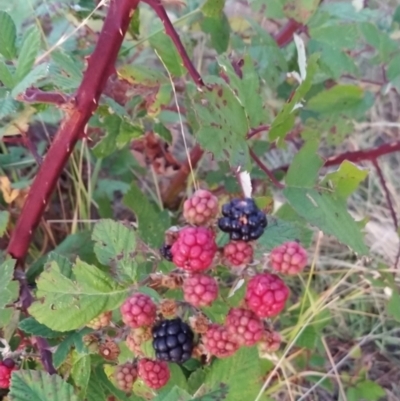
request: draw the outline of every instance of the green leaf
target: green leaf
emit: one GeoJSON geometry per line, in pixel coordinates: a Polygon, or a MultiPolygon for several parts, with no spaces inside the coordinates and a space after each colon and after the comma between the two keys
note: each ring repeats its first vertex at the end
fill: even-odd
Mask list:
{"type": "Polygon", "coordinates": [[[319,55],[315,54],[309,58],[306,73],[306,78],[299,86],[291,98],[291,100],[285,104],[272,123],[269,133],[269,137],[271,141],[278,139],[284,139],[287,133],[293,128],[296,114],[295,106],[300,103],[311,88],[314,76],[317,72],[318,68],[317,60],[318,62],[319,55]]]}
{"type": "Polygon", "coordinates": [[[139,226],[138,231],[140,238],[148,244],[155,248],[161,246],[164,240],[164,231],[170,227],[170,219],[167,211],[160,212],[155,209],[146,196],[136,184],[132,183],[131,187],[123,199],[124,204],[134,212],[139,222],[139,226]]]}
{"type": "Polygon", "coordinates": [[[3,60],[0,60],[0,82],[2,82],[6,88],[12,88],[14,84],[14,80],[8,67],[3,60]]]}
{"type": "Polygon", "coordinates": [[[62,342],[58,344],[57,348],[53,356],[53,362],[55,367],[59,368],[66,359],[72,347],[80,354],[88,354],[87,348],[83,342],[83,337],[92,331],[92,329],[86,328],[76,332],[72,332],[67,335],[62,342]]]}
{"type": "Polygon", "coordinates": [[[369,401],[377,401],[382,398],[380,397],[384,397],[386,396],[386,392],[385,391],[380,385],[373,381],[369,380],[364,380],[366,381],[359,382],[356,387],[357,389],[358,394],[361,398],[366,400],[369,401]]]}
{"type": "Polygon", "coordinates": [[[218,387],[222,384],[228,386],[229,392],[226,401],[233,401],[254,400],[259,392],[262,383],[260,362],[257,349],[256,347],[246,348],[239,349],[232,357],[214,360],[210,371],[207,375],[204,383],[205,387],[205,391],[211,391],[218,387]]]}
{"type": "Polygon", "coordinates": [[[191,400],[191,397],[189,393],[188,393],[184,390],[176,386],[174,386],[166,395],[164,392],[153,399],[153,401],[186,401],[191,400]]]}
{"type": "Polygon", "coordinates": [[[13,278],[14,270],[15,265],[16,261],[12,259],[5,260],[0,266],[0,309],[3,309],[9,302],[13,301],[13,295],[14,295],[9,286],[11,283],[13,278]]]}
{"type": "Polygon", "coordinates": [[[319,331],[318,331],[312,326],[308,326],[306,327],[305,327],[297,338],[295,342],[296,346],[306,348],[312,350],[316,347],[319,336],[321,335],[319,331]]]}
{"type": "Polygon", "coordinates": [[[190,105],[196,122],[198,126],[195,135],[200,145],[207,151],[211,152],[217,161],[227,161],[233,166],[244,166],[245,170],[249,168],[250,162],[248,148],[246,141],[246,135],[249,129],[249,125],[244,108],[227,84],[224,81],[216,79],[217,83],[207,83],[210,89],[202,93],[198,92],[190,98],[190,105]]]}
{"type": "Polygon", "coordinates": [[[269,119],[268,114],[263,105],[264,102],[260,94],[260,79],[255,69],[252,59],[247,54],[243,59],[243,64],[240,68],[242,73],[242,77],[239,77],[227,56],[222,56],[218,57],[217,61],[220,66],[229,79],[229,85],[236,95],[244,108],[250,127],[254,128],[266,123],[269,119]]]}
{"type": "Polygon", "coordinates": [[[306,24],[309,20],[314,14],[318,8],[320,0],[286,0],[284,4],[284,10],[286,17],[294,19],[302,24],[306,24]]]}
{"type": "Polygon", "coordinates": [[[65,379],[57,375],[51,375],[44,371],[36,370],[18,370],[12,374],[11,384],[9,396],[11,400],[16,401],[77,401],[79,400],[74,393],[74,388],[64,380],[65,379]]]}
{"type": "Polygon", "coordinates": [[[129,397],[122,391],[115,387],[111,381],[108,378],[102,366],[97,366],[94,372],[95,375],[98,381],[101,385],[106,391],[106,392],[115,396],[118,400],[123,401],[144,401],[143,399],[135,395],[133,395],[129,397]]]}
{"type": "MultiPolygon", "coordinates": [[[[18,108],[18,106],[17,102],[13,100],[10,94],[10,92],[7,92],[6,96],[0,97],[0,119],[1,119],[7,116],[12,115],[17,112],[18,108]]],[[[0,138],[2,137],[2,133],[0,131],[0,138]]]]}
{"type": "Polygon", "coordinates": [[[221,401],[226,399],[228,394],[228,386],[221,384],[220,384],[219,388],[208,393],[200,397],[197,397],[192,400],[194,401],[221,401]]]}
{"type": "MultiPolygon", "coordinates": [[[[91,231],[81,231],[68,236],[49,254],[40,258],[32,264],[27,273],[27,277],[29,281],[33,280],[42,270],[45,263],[54,259],[54,254],[66,257],[71,259],[77,257],[88,262],[96,260],[93,250],[91,235],[91,231]]],[[[65,264],[65,258],[63,258],[63,265],[59,265],[62,274],[70,277],[70,275],[66,273],[67,266],[65,264]]],[[[59,263],[58,259],[56,263],[59,263]]],[[[69,270],[71,275],[71,271],[69,270]]]]}
{"type": "Polygon", "coordinates": [[[10,322],[13,316],[14,307],[10,307],[8,308],[0,309],[0,329],[1,329],[7,326],[10,322]]]}
{"type": "Polygon", "coordinates": [[[268,227],[258,241],[259,251],[264,253],[270,251],[275,247],[280,245],[288,241],[299,241],[306,247],[310,246],[313,234],[311,230],[303,226],[305,225],[273,218],[274,219],[268,218],[268,227]]]}
{"type": "Polygon", "coordinates": [[[132,228],[127,227],[121,223],[110,220],[102,220],[95,224],[92,236],[93,241],[95,242],[94,251],[100,263],[111,267],[119,274],[125,275],[133,281],[135,280],[137,271],[137,263],[135,259],[136,255],[136,235],[132,228]]]}
{"type": "Polygon", "coordinates": [[[208,17],[215,18],[219,17],[222,12],[224,8],[225,2],[225,0],[206,0],[206,1],[201,8],[202,11],[204,15],[208,17]]]}
{"type": "Polygon", "coordinates": [[[37,282],[37,299],[29,309],[30,314],[38,321],[55,330],[64,331],[73,330],[83,326],[98,315],[106,311],[113,310],[120,306],[129,293],[129,289],[123,288],[116,283],[111,277],[94,266],[90,265],[78,260],[73,270],[76,281],[71,280],[62,274],[57,263],[51,262],[47,269],[43,272],[37,282]]]}
{"type": "Polygon", "coordinates": [[[388,314],[392,316],[397,322],[400,322],[400,307],[399,309],[400,301],[400,294],[396,288],[392,288],[392,294],[386,306],[388,314]]]}
{"type": "Polygon", "coordinates": [[[229,21],[224,12],[218,17],[205,17],[201,22],[201,29],[206,33],[210,35],[211,41],[211,46],[216,50],[218,54],[224,53],[228,48],[230,40],[230,28],[229,21]]]}
{"type": "Polygon", "coordinates": [[[171,131],[167,128],[162,123],[158,122],[159,123],[154,124],[153,129],[156,134],[157,134],[169,144],[172,144],[172,136],[171,131]]]}
{"type": "Polygon", "coordinates": [[[364,93],[363,89],[361,87],[353,85],[336,85],[331,88],[320,92],[309,100],[306,107],[309,110],[325,114],[339,113],[346,112],[350,112],[355,108],[360,105],[363,99],[364,93]]]}
{"type": "Polygon", "coordinates": [[[389,35],[381,30],[379,30],[375,23],[368,22],[364,22],[359,24],[359,28],[367,43],[378,51],[381,61],[386,63],[390,61],[392,57],[392,53],[398,49],[398,45],[395,41],[391,39],[389,35]]]}
{"type": "Polygon", "coordinates": [[[174,76],[180,77],[185,73],[185,69],[180,58],[179,54],[170,37],[163,32],[160,32],[150,38],[149,42],[151,46],[157,53],[164,63],[169,72],[174,76]]]}
{"type": "Polygon", "coordinates": [[[66,53],[59,50],[51,52],[51,57],[54,62],[61,70],[65,71],[70,78],[75,81],[76,81],[78,85],[82,77],[82,66],[77,57],[72,57],[66,53]]]}
{"type": "Polygon", "coordinates": [[[71,376],[74,382],[75,386],[78,390],[78,395],[80,399],[85,399],[86,394],[91,374],[91,355],[84,355],[80,356],[76,354],[74,359],[71,372],[71,376]]]}
{"type": "Polygon", "coordinates": [[[14,77],[17,84],[21,82],[24,77],[31,71],[40,48],[40,33],[36,27],[37,26],[33,26],[27,30],[24,36],[21,48],[20,48],[16,71],[14,77]]]}
{"type": "Polygon", "coordinates": [[[14,58],[16,51],[15,43],[16,37],[16,27],[13,20],[9,14],[3,11],[0,11],[0,52],[5,58],[10,60],[14,58]]]}
{"type": "Polygon", "coordinates": [[[363,237],[357,224],[353,219],[347,210],[346,201],[331,194],[318,192],[314,189],[286,187],[283,192],[291,205],[296,212],[310,223],[316,226],[327,234],[335,236],[341,242],[347,245],[356,252],[363,255],[368,253],[368,249],[363,241],[363,237]]]}
{"type": "Polygon", "coordinates": [[[325,25],[314,27],[309,28],[310,37],[314,39],[338,49],[354,49],[359,39],[359,35],[357,25],[353,23],[344,24],[340,22],[336,23],[329,23],[329,25],[325,25]]]}
{"type": "Polygon", "coordinates": [[[56,338],[65,335],[65,333],[54,331],[48,327],[36,321],[33,317],[29,317],[22,320],[19,324],[19,328],[26,333],[45,338],[56,338]]]}
{"type": "Polygon", "coordinates": [[[35,67],[26,74],[15,86],[12,90],[11,96],[15,98],[21,93],[31,86],[35,84],[40,80],[46,77],[48,73],[48,64],[40,64],[35,67]]]}
{"type": "Polygon", "coordinates": [[[2,237],[5,233],[6,232],[10,216],[10,213],[7,211],[0,211],[0,237],[2,237]]]}
{"type": "Polygon", "coordinates": [[[329,186],[334,188],[335,194],[346,199],[348,197],[356,190],[361,182],[365,180],[368,175],[368,171],[360,168],[351,162],[346,160],[342,162],[342,163],[337,171],[327,174],[321,184],[329,184],[329,186]]]}
{"type": "Polygon", "coordinates": [[[289,186],[311,188],[314,186],[317,180],[319,171],[323,164],[323,160],[318,155],[319,140],[309,140],[304,144],[300,150],[295,156],[291,164],[285,179],[287,185],[289,186]]]}
{"type": "Polygon", "coordinates": [[[92,372],[90,376],[90,377],[86,393],[87,401],[98,401],[107,399],[106,396],[105,392],[101,383],[97,376],[92,372]]]}

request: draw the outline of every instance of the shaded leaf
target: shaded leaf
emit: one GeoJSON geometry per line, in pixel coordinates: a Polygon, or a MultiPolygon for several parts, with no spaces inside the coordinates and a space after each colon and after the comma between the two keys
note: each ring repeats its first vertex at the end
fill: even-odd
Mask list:
{"type": "Polygon", "coordinates": [[[14,84],[14,80],[12,75],[8,67],[3,60],[0,60],[0,82],[2,82],[6,88],[12,88],[14,84]]]}
{"type": "Polygon", "coordinates": [[[78,394],[81,400],[85,398],[91,374],[91,355],[82,355],[82,356],[75,354],[75,358],[74,358],[71,372],[71,376],[74,382],[74,383],[78,390],[78,394]]]}
{"type": "Polygon", "coordinates": [[[26,333],[45,338],[54,338],[59,337],[65,335],[65,333],[55,331],[37,321],[33,317],[29,317],[22,320],[19,324],[19,328],[26,333]]]}
{"type": "Polygon", "coordinates": [[[173,388],[166,393],[162,392],[163,393],[159,395],[152,400],[154,401],[187,401],[191,399],[191,397],[189,393],[182,389],[177,386],[174,386],[173,388]]]}
{"type": "Polygon", "coordinates": [[[36,370],[18,370],[12,374],[10,391],[9,396],[11,401],[78,401],[78,399],[74,393],[74,388],[64,380],[65,379],[57,375],[51,375],[44,371],[36,370]]]}
{"type": "Polygon", "coordinates": [[[45,78],[48,73],[48,64],[40,64],[31,70],[18,82],[12,90],[11,94],[14,98],[21,93],[38,82],[41,79],[45,78]]]}
{"type": "Polygon", "coordinates": [[[148,200],[146,196],[136,184],[132,183],[131,187],[124,197],[123,202],[128,207],[134,212],[139,222],[138,232],[141,239],[153,247],[160,247],[164,240],[164,232],[170,225],[170,219],[167,211],[158,212],[148,200]]]}
{"type": "Polygon", "coordinates": [[[210,34],[211,42],[211,46],[216,50],[218,54],[224,53],[227,49],[229,44],[230,38],[230,26],[229,21],[224,12],[218,17],[205,17],[201,22],[201,27],[204,32],[210,34]]]}
{"type": "Polygon", "coordinates": [[[318,8],[319,4],[320,4],[320,0],[286,0],[284,3],[283,10],[286,16],[286,17],[294,19],[302,24],[306,24],[314,14],[318,8]]]}
{"type": "Polygon", "coordinates": [[[13,259],[9,259],[5,261],[0,265],[0,309],[4,308],[7,304],[13,300],[13,293],[9,287],[13,279],[14,268],[16,261],[13,259]]]}
{"type": "Polygon", "coordinates": [[[216,18],[220,16],[223,10],[225,4],[225,0],[206,0],[206,1],[201,8],[203,14],[207,16],[208,17],[216,18]]]}

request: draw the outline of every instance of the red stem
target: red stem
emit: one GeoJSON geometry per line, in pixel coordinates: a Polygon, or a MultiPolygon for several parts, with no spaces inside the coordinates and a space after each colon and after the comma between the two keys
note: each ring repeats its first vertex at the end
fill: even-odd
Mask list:
{"type": "MultiPolygon", "coordinates": [[[[372,161],[384,155],[389,154],[400,151],[400,141],[393,142],[387,143],[378,147],[369,149],[350,152],[346,152],[339,155],[333,156],[329,158],[325,161],[324,166],[325,167],[333,166],[341,164],[343,161],[347,160],[355,163],[363,161],[372,161]]],[[[290,165],[284,165],[273,170],[272,172],[287,171],[290,165]]]]}
{"type": "Polygon", "coordinates": [[[23,93],[17,96],[17,100],[28,103],[43,103],[54,104],[58,106],[65,104],[70,99],[64,94],[56,92],[46,92],[36,88],[29,88],[23,93]]]}
{"type": "Polygon", "coordinates": [[[204,86],[204,83],[200,75],[194,66],[187,53],[171,21],[170,20],[164,7],[162,4],[161,0],[142,0],[143,2],[148,4],[156,13],[162,22],[164,26],[166,33],[172,40],[181,58],[183,63],[195,84],[200,87],[204,86]]]}
{"type": "Polygon", "coordinates": [[[276,42],[279,47],[283,47],[290,43],[293,39],[293,34],[300,29],[305,27],[302,24],[292,19],[290,19],[286,24],[274,37],[274,38],[276,42]]]}
{"type": "Polygon", "coordinates": [[[270,180],[277,188],[282,189],[284,188],[284,185],[277,180],[274,175],[263,162],[262,162],[251,148],[249,148],[250,155],[256,164],[258,165],[260,169],[264,171],[269,178],[270,180]]]}
{"type": "Polygon", "coordinates": [[[21,263],[25,257],[34,231],[39,222],[60,175],[76,143],[83,134],[87,123],[97,107],[98,100],[112,71],[125,34],[128,28],[132,13],[137,7],[139,0],[112,0],[106,18],[95,49],[88,62],[88,66],[71,108],[62,122],[58,131],[29,192],[26,202],[11,237],[7,252],[21,263]]]}

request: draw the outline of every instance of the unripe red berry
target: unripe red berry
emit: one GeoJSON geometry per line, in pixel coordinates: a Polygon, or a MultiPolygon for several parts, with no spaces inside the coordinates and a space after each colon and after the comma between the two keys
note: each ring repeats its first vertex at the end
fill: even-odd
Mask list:
{"type": "Polygon", "coordinates": [[[218,285],[216,281],[213,277],[207,275],[199,274],[195,274],[184,279],[183,288],[184,297],[185,301],[191,304],[196,307],[200,307],[209,306],[213,303],[218,296],[218,285]]]}
{"type": "Polygon", "coordinates": [[[155,322],[156,316],[157,307],[149,296],[140,293],[136,293],[127,299],[120,308],[123,322],[128,326],[133,328],[137,328],[143,326],[150,326],[155,322]]]}
{"type": "Polygon", "coordinates": [[[258,342],[261,338],[263,333],[263,323],[254,312],[241,308],[232,308],[229,312],[226,318],[225,325],[231,338],[235,341],[240,345],[251,346],[258,342]]]}
{"type": "Polygon", "coordinates": [[[168,365],[165,361],[158,361],[145,358],[139,360],[138,365],[138,374],[139,376],[147,386],[154,389],[158,389],[166,385],[169,380],[170,376],[170,371],[168,365]]]}
{"type": "Polygon", "coordinates": [[[131,363],[127,362],[127,363],[120,365],[115,368],[114,377],[118,388],[127,393],[131,392],[133,385],[137,378],[137,369],[135,365],[131,363]]]}
{"type": "Polygon", "coordinates": [[[204,227],[185,227],[178,232],[178,237],[172,246],[171,250],[173,257],[173,263],[178,267],[193,272],[198,272],[206,269],[210,267],[212,263],[217,250],[217,246],[215,242],[215,235],[211,230],[204,227]]]}
{"type": "Polygon", "coordinates": [[[214,218],[215,218],[218,213],[218,199],[210,192],[206,190],[199,189],[188,199],[184,202],[183,209],[183,215],[186,221],[191,224],[196,225],[204,225],[214,218]]]}
{"type": "Polygon", "coordinates": [[[259,352],[262,354],[263,353],[267,353],[276,352],[280,347],[281,341],[282,343],[282,338],[279,332],[272,330],[265,330],[263,333],[261,340],[258,345],[259,352]]]}
{"type": "Polygon", "coordinates": [[[217,324],[213,324],[208,327],[207,331],[202,337],[202,341],[206,350],[211,354],[219,358],[229,357],[235,353],[239,349],[239,344],[233,340],[230,336],[226,327],[217,324]]]}
{"type": "Polygon", "coordinates": [[[258,274],[251,278],[248,284],[245,297],[247,307],[260,317],[272,317],[280,313],[284,308],[289,295],[289,290],[283,281],[277,275],[266,273],[258,274]]]}
{"type": "Polygon", "coordinates": [[[283,274],[294,275],[300,273],[304,268],[307,264],[308,259],[306,250],[298,243],[294,241],[290,241],[272,249],[269,258],[271,267],[278,272],[283,274]]]}
{"type": "Polygon", "coordinates": [[[245,266],[251,262],[253,258],[253,248],[251,244],[247,242],[239,240],[240,241],[232,241],[225,245],[223,251],[223,255],[228,264],[235,267],[245,266]]]}

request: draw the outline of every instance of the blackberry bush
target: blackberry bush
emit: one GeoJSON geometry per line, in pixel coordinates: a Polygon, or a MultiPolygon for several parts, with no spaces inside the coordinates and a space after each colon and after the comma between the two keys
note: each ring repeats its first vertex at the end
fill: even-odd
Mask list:
{"type": "Polygon", "coordinates": [[[169,362],[182,363],[190,359],[194,345],[193,341],[194,339],[194,334],[189,325],[184,322],[179,318],[176,319],[164,320],[156,324],[152,329],[153,341],[153,346],[156,353],[156,359],[169,362]]]}

